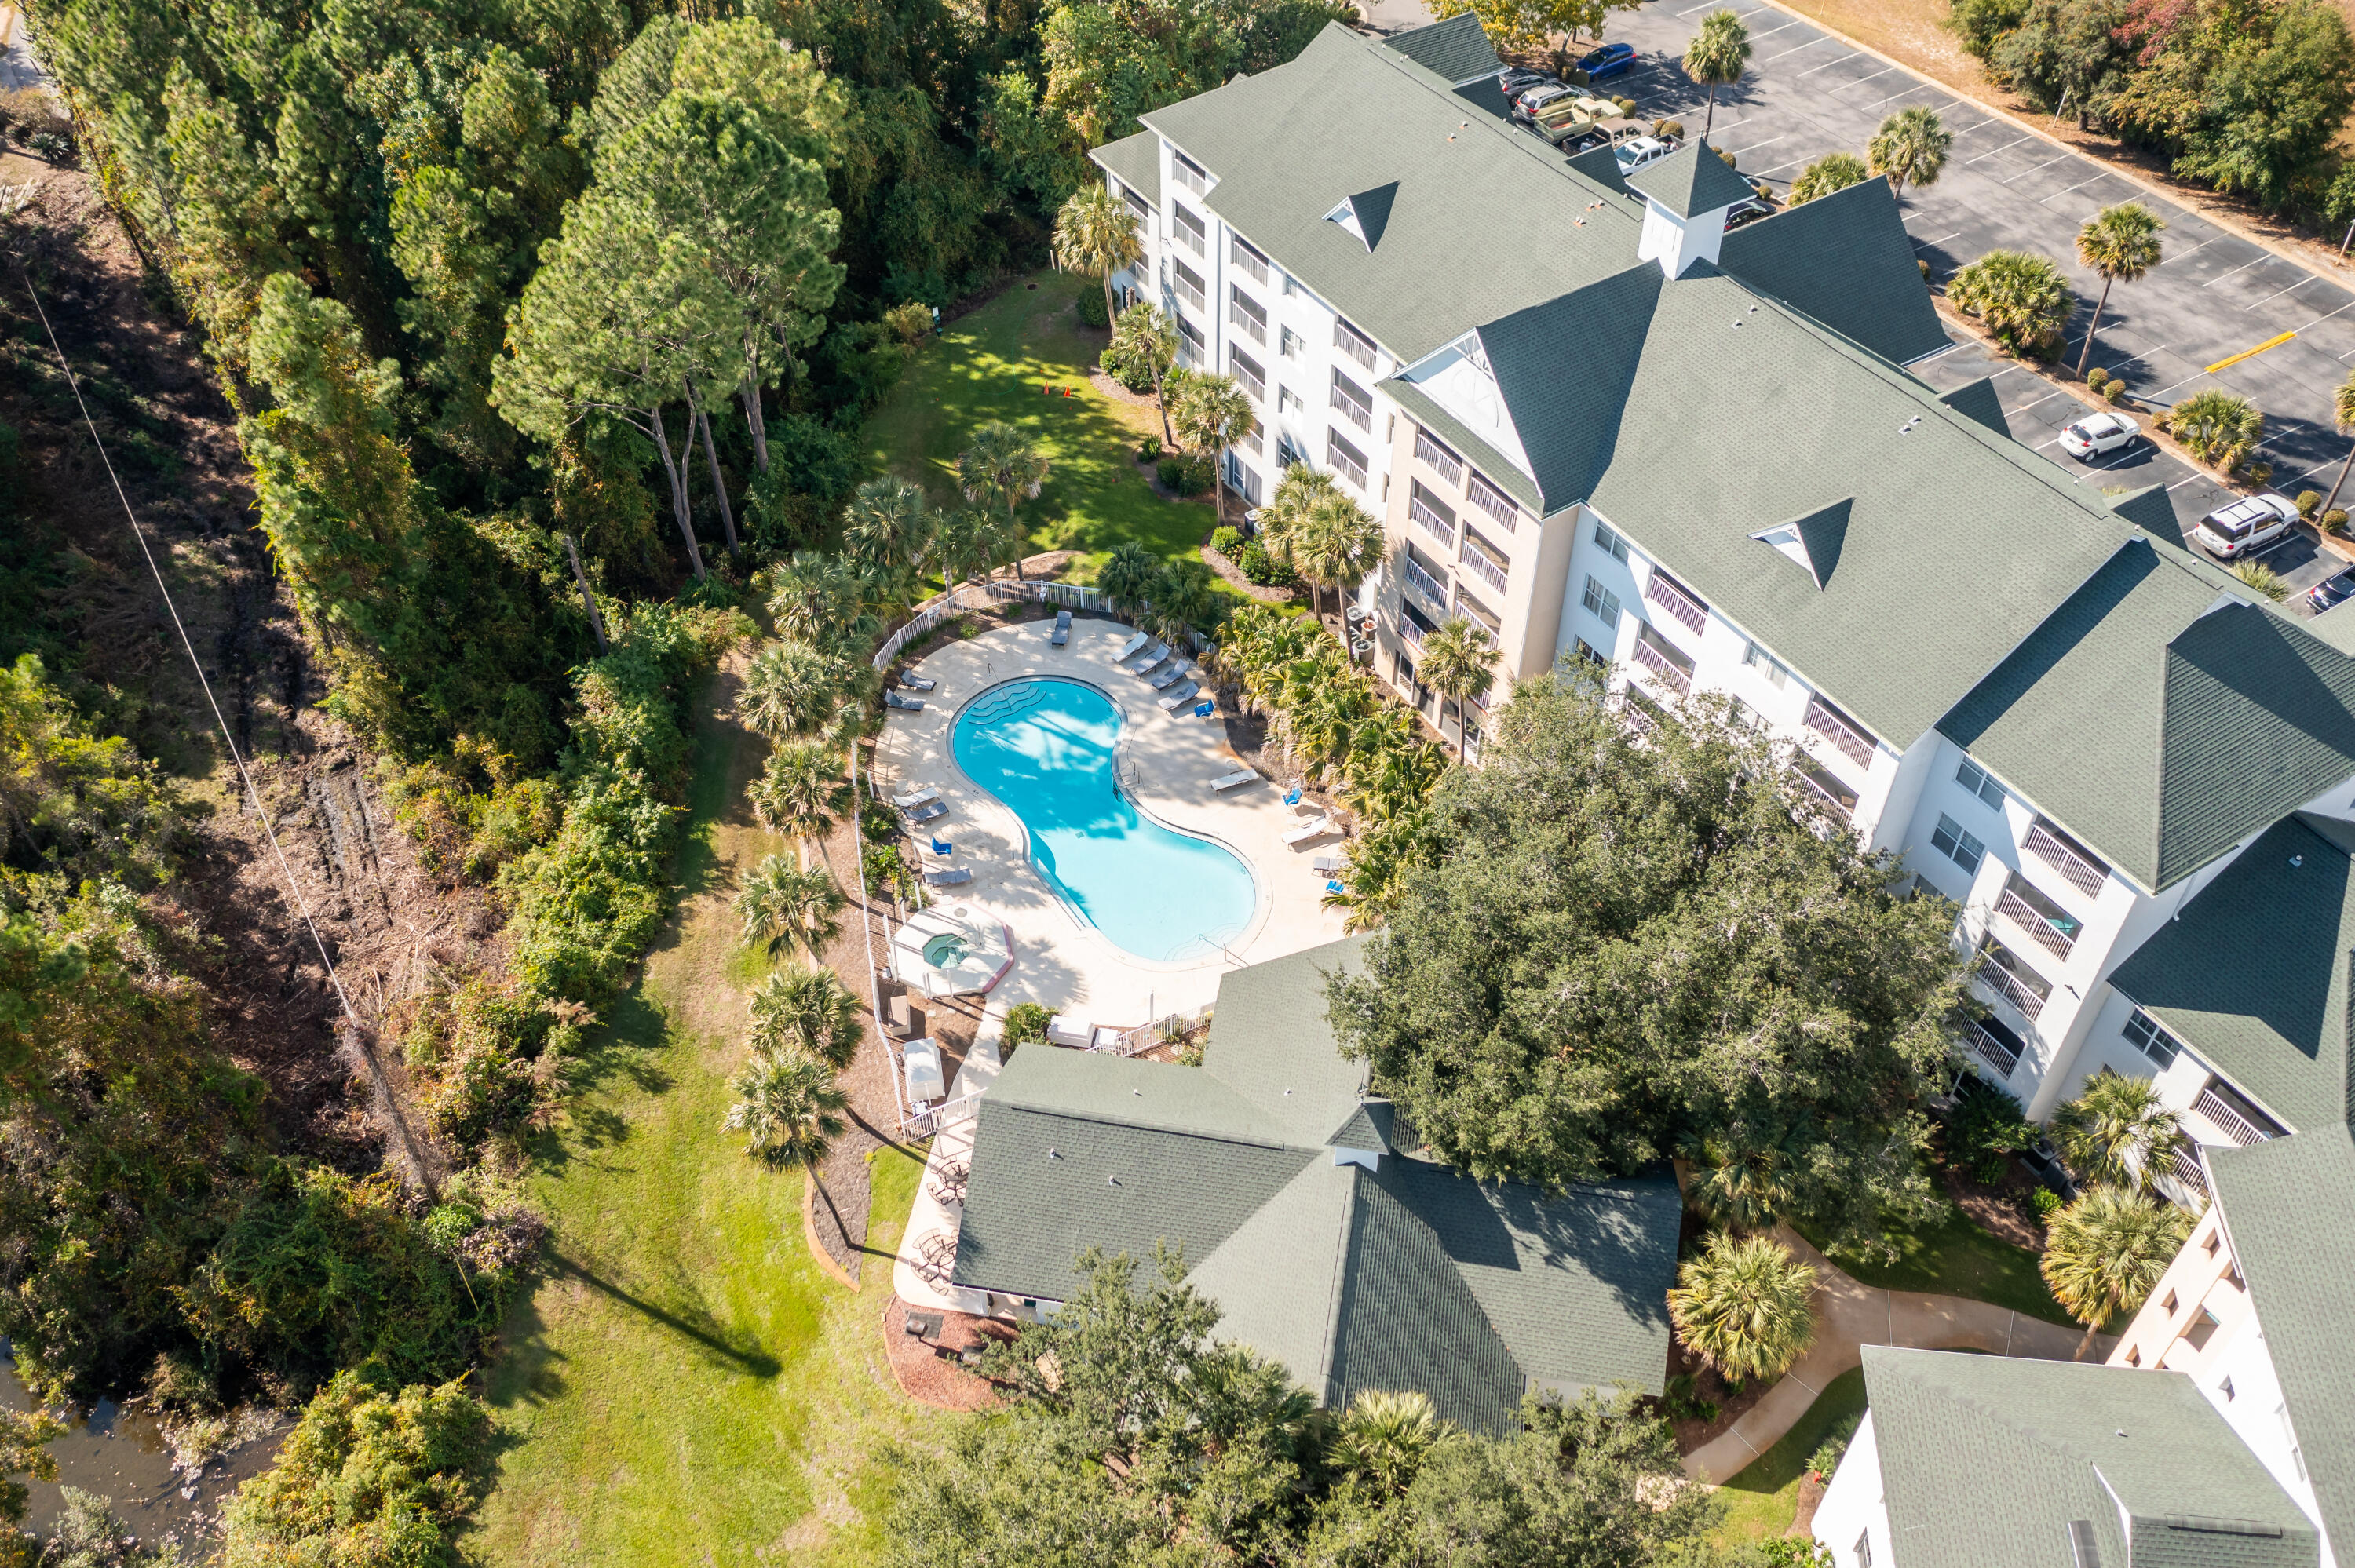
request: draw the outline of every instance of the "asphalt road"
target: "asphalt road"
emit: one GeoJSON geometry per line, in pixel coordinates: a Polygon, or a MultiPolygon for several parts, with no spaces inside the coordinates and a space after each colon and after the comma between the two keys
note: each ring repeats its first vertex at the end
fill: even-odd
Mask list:
{"type": "MultiPolygon", "coordinates": [[[[2031,249],[2061,262],[2081,293],[2068,338],[2073,363],[2099,290],[2099,279],[2075,263],[2074,237],[2083,221],[2106,204],[2140,199],[2166,219],[2165,259],[2144,281],[2113,289],[2092,360],[2126,379],[2138,399],[2167,406],[2209,385],[2254,398],[2268,418],[2263,457],[2274,463],[2274,489],[2328,489],[2350,446],[2330,426],[2332,392],[2355,366],[2355,293],[2145,191],[2085,156],[2062,151],[2003,118],[1758,0],[1655,0],[1636,11],[1611,15],[1606,36],[1636,44],[1640,63],[1611,82],[1611,91],[1636,99],[1644,118],[1675,117],[1698,132],[1705,100],[1677,63],[1702,13],[1729,4],[1748,21],[1754,51],[1743,82],[1720,92],[1711,143],[1735,154],[1742,171],[1785,186],[1806,162],[1836,149],[1861,153],[1882,117],[1902,107],[1931,106],[1955,135],[1946,169],[1932,187],[1903,193],[1907,226],[1935,281],[1992,248],[2031,249]],[[2296,338],[2213,374],[2204,368],[2287,331],[2296,338]]],[[[2196,486],[2176,493],[2180,515],[2196,486]]]]}

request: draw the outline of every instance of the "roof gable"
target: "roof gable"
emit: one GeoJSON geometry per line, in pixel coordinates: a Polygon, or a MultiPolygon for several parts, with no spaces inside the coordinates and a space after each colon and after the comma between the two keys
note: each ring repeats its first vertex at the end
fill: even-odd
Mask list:
{"type": "Polygon", "coordinates": [[[1142,130],[1131,135],[1090,150],[1090,158],[1157,210],[1160,204],[1160,137],[1151,130],[1142,130]]]}
{"type": "Polygon", "coordinates": [[[1479,334],[1497,390],[1540,493],[1541,515],[1591,494],[1614,456],[1631,388],[1643,360],[1652,318],[1668,281],[1657,267],[1638,263],[1593,284],[1486,324],[1479,334]]]}
{"type": "Polygon", "coordinates": [[[2009,439],[2011,434],[1991,376],[1984,376],[1943,394],[1940,401],[2001,437],[2009,439]]]}
{"type": "Polygon", "coordinates": [[[1902,365],[1948,345],[1888,182],[1872,178],[1728,232],[1721,241],[1718,267],[1760,292],[1781,301],[1891,361],[1902,365]]]}
{"type": "Polygon", "coordinates": [[[1843,498],[1753,535],[1806,570],[1818,589],[1828,587],[1837,567],[1849,525],[1853,498],[1843,498]]]}
{"type": "Polygon", "coordinates": [[[1383,47],[1412,60],[1449,82],[1459,86],[1492,76],[1503,67],[1476,16],[1466,12],[1433,24],[1395,34],[1383,41],[1383,47]]]}
{"type": "Polygon", "coordinates": [[[1671,154],[1625,175],[1624,185],[1679,218],[1689,218],[1707,212],[1727,208],[1755,195],[1749,183],[1726,164],[1704,140],[1696,138],[1671,154]]]}
{"type": "Polygon", "coordinates": [[[1222,1087],[1295,1146],[1324,1148],[1329,1133],[1359,1109],[1367,1080],[1367,1065],[1343,1057],[1327,1014],[1325,990],[1328,976],[1360,969],[1368,937],[1359,936],[1231,971],[1221,979],[1202,1068],[1182,1069],[1222,1087]]]}

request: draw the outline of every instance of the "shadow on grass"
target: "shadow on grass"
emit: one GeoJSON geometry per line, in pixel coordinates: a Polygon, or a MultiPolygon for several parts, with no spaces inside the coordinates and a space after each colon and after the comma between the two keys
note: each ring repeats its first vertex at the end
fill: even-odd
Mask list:
{"type": "Polygon", "coordinates": [[[774,1378],[783,1370],[781,1361],[749,1340],[732,1340],[715,1316],[687,1287],[690,1299],[681,1306],[667,1308],[602,1277],[587,1266],[558,1253],[551,1255],[550,1273],[573,1278],[701,1347],[716,1363],[724,1363],[754,1377],[774,1378]]]}
{"type": "MultiPolygon", "coordinates": [[[[1870,1287],[1945,1295],[1993,1304],[2046,1322],[2082,1329],[2052,1298],[2041,1275],[2038,1255],[1997,1237],[1957,1209],[1952,1207],[1938,1224],[1912,1231],[1890,1230],[1886,1238],[1898,1251],[1894,1261],[1861,1258],[1827,1251],[1833,1261],[1859,1283],[1870,1287]]],[[[1810,1243],[1823,1249],[1825,1237],[1800,1230],[1810,1243]]]]}

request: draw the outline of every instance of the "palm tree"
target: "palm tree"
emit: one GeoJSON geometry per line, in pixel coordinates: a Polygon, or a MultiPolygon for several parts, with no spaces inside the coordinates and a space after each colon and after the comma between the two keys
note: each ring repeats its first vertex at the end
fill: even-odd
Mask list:
{"type": "Polygon", "coordinates": [[[1769,1234],[1738,1237],[1720,1231],[1710,1235],[1701,1254],[1679,1267],[1679,1287],[1667,1293],[1670,1318],[1688,1348],[1733,1383],[1778,1376],[1806,1351],[1813,1339],[1812,1297],[1817,1274],[1769,1234]]]}
{"type": "Polygon", "coordinates": [[[726,1129],[745,1133],[747,1153],[775,1168],[796,1162],[804,1166],[847,1241],[847,1231],[819,1174],[819,1164],[847,1125],[842,1114],[849,1103],[826,1064],[813,1057],[774,1054],[755,1051],[729,1084],[736,1098],[724,1117],[726,1129]]]}
{"type": "Polygon", "coordinates": [[[1788,197],[1790,205],[1796,206],[1865,181],[1871,175],[1863,160],[1848,152],[1834,152],[1806,165],[1793,182],[1788,197]]]}
{"type": "Polygon", "coordinates": [[[825,868],[800,869],[779,855],[769,855],[742,876],[733,907],[743,922],[745,941],[772,952],[798,946],[815,961],[822,961],[824,947],[838,935],[847,899],[825,868]]]}
{"type": "Polygon", "coordinates": [[[2264,440],[2264,416],[2253,401],[2211,387],[2182,399],[2167,417],[2166,428],[2200,459],[2231,471],[2255,450],[2264,440]]]}
{"type": "Polygon", "coordinates": [[[1386,539],[1381,524],[1347,495],[1336,492],[1311,501],[1305,514],[1286,534],[1291,564],[1314,586],[1336,590],[1337,614],[1344,591],[1379,566],[1386,555],[1386,539]]]}
{"type": "Polygon", "coordinates": [[[1181,560],[1163,565],[1152,590],[1151,609],[1140,619],[1139,625],[1173,642],[1180,641],[1192,629],[1210,630],[1215,622],[1220,601],[1211,585],[1214,578],[1208,566],[1198,560],[1181,560]]]}
{"type": "Polygon", "coordinates": [[[1796,1194],[1793,1182],[1808,1147],[1803,1125],[1796,1120],[1777,1120],[1762,1127],[1743,1126],[1697,1139],[1686,1150],[1692,1170],[1687,1187],[1687,1200],[1701,1213],[1742,1232],[1764,1229],[1792,1206],[1796,1194]]]}
{"type": "Polygon", "coordinates": [[[867,481],[858,487],[845,513],[842,537],[846,551],[856,564],[869,571],[902,579],[921,558],[931,521],[922,487],[909,481],[886,476],[867,481]]]}
{"type": "Polygon", "coordinates": [[[1343,890],[1325,894],[1322,906],[1347,911],[1345,928],[1350,935],[1372,928],[1384,921],[1404,898],[1408,873],[1432,864],[1434,843],[1429,810],[1418,804],[1369,825],[1348,843],[1343,890]]]}
{"type": "Polygon", "coordinates": [[[1683,56],[1682,66],[1690,79],[1710,89],[1703,134],[1705,140],[1713,122],[1714,95],[1720,87],[1732,85],[1740,79],[1753,51],[1750,36],[1739,15],[1732,9],[1722,9],[1704,15],[1699,30],[1683,56]]]}
{"type": "Polygon", "coordinates": [[[2291,588],[2289,581],[2264,563],[2254,561],[2243,561],[2234,565],[2231,573],[2242,583],[2276,603],[2286,600],[2291,588]]]}
{"type": "Polygon", "coordinates": [[[1483,628],[1467,618],[1458,616],[1423,637],[1418,668],[1420,678],[1444,699],[1456,704],[1459,722],[1459,761],[1466,760],[1471,702],[1489,688],[1500,652],[1483,628]]]}
{"type": "Polygon", "coordinates": [[[2096,271],[2103,278],[2103,288],[2086,334],[2077,370],[2083,376],[2110,287],[2115,281],[2137,281],[2160,262],[2163,249],[2158,236],[2168,225],[2140,202],[2130,201],[2103,208],[2083,224],[2076,240],[2080,263],[2096,271]]]}
{"type": "Polygon", "coordinates": [[[839,1069],[849,1067],[863,1035],[857,1004],[831,970],[795,965],[762,978],[748,999],[755,1049],[773,1054],[803,1054],[839,1069]]]}
{"type": "Polygon", "coordinates": [[[768,644],[750,662],[735,705],[738,716],[749,727],[773,743],[822,729],[840,704],[847,682],[840,663],[820,649],[796,639],[783,639],[768,644]]]}
{"type": "Polygon", "coordinates": [[[1159,584],[1164,566],[1160,559],[1140,545],[1131,540],[1115,547],[1098,574],[1097,586],[1116,609],[1134,614],[1150,599],[1159,584]]]}
{"type": "MultiPolygon", "coordinates": [[[[2355,372],[2351,374],[2334,392],[2334,425],[2341,435],[2355,433],[2355,372]]],[[[2350,451],[2333,484],[2332,490],[2318,512],[2318,519],[2333,509],[2337,496],[2348,475],[2350,467],[2355,467],[2355,446],[2350,446],[2350,451]]]]}
{"type": "Polygon", "coordinates": [[[1369,1390],[1357,1393],[1341,1419],[1332,1455],[1335,1467],[1346,1477],[1384,1493],[1403,1493],[1428,1454],[1447,1430],[1428,1394],[1418,1391],[1397,1392],[1369,1390]]]}
{"type": "Polygon", "coordinates": [[[1111,275],[1140,260],[1144,253],[1135,213],[1103,184],[1092,184],[1080,189],[1059,208],[1052,240],[1052,257],[1059,270],[1097,275],[1103,281],[1108,323],[1115,318],[1111,275]]]}
{"type": "Polygon", "coordinates": [[[2035,352],[2053,344],[2060,336],[2074,306],[2066,279],[2056,263],[2040,255],[2008,249],[1990,250],[1958,270],[1948,285],[1948,300],[1958,309],[1980,318],[2006,348],[2016,355],[2035,352]]]}
{"type": "Polygon", "coordinates": [[[1264,548],[1289,562],[1291,558],[1291,541],[1298,526],[1320,499],[1341,494],[1334,474],[1295,462],[1281,473],[1266,504],[1261,508],[1259,526],[1264,548]]]}
{"type": "Polygon", "coordinates": [[[1178,358],[1178,338],[1175,326],[1156,304],[1142,302],[1122,313],[1114,324],[1112,342],[1099,360],[1106,372],[1127,379],[1142,374],[1149,379],[1161,411],[1164,444],[1176,444],[1163,392],[1165,380],[1178,358]]]}
{"type": "MultiPolygon", "coordinates": [[[[992,498],[1002,499],[1007,521],[1013,520],[1018,499],[1037,497],[1049,475],[1050,463],[1029,435],[1006,421],[986,421],[973,432],[969,447],[957,457],[956,470],[959,485],[966,499],[977,504],[992,498]]],[[[1020,577],[1020,555],[1013,557],[1018,580],[1020,577]]]]}
{"type": "Polygon", "coordinates": [[[1220,523],[1224,524],[1224,471],[1228,449],[1248,440],[1260,429],[1252,401],[1231,376],[1199,375],[1189,377],[1175,415],[1177,433],[1195,451],[1216,452],[1220,471],[1215,492],[1220,523]]]}
{"type": "Polygon", "coordinates": [[[818,645],[859,641],[881,633],[879,582],[847,556],[837,553],[800,550],[772,573],[768,607],[782,634],[818,645]]]}
{"type": "Polygon", "coordinates": [[[1934,184],[1946,160],[1954,138],[1934,110],[1917,105],[1899,111],[1886,117],[1867,146],[1871,172],[1887,175],[1899,196],[1909,183],[1920,188],[1934,184]]]}
{"type": "Polygon", "coordinates": [[[821,741],[798,741],[777,747],[768,758],[762,779],[747,791],[757,818],[769,831],[787,833],[795,840],[801,865],[805,869],[812,863],[812,849],[833,830],[837,814],[848,809],[851,788],[844,776],[841,752],[821,741]]]}
{"type": "Polygon", "coordinates": [[[2063,1160],[2081,1181],[2147,1191],[2155,1181],[2171,1168],[2174,1156],[2189,1145],[2176,1113],[2165,1107],[2152,1080],[2125,1076],[2105,1067],[2085,1084],[2078,1096],[2056,1110],[2051,1122],[2063,1160]]]}
{"type": "Polygon", "coordinates": [[[2055,1299],[2087,1328],[2075,1357],[2082,1360],[2102,1326],[2115,1316],[2138,1309],[2190,1234],[2190,1216],[2171,1203],[2147,1198],[2126,1187],[2106,1185],[2096,1187],[2054,1214],[2049,1222],[2041,1271],[2055,1299]]]}

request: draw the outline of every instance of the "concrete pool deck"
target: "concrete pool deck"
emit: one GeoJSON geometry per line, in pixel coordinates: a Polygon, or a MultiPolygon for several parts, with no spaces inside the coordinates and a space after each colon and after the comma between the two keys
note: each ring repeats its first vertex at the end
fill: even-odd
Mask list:
{"type": "Polygon", "coordinates": [[[1159,710],[1159,693],[1113,661],[1133,630],[1114,620],[1075,618],[1068,647],[1050,647],[1051,619],[1024,622],[933,648],[915,660],[916,672],[937,682],[922,713],[890,712],[877,747],[878,773],[888,793],[935,787],[951,810],[924,827],[955,844],[954,863],[972,868],[972,883],[932,891],[935,904],[962,904],[1004,921],[1015,937],[1013,968],[988,995],[991,1012],[1030,1001],[1099,1026],[1130,1027],[1210,1004],[1224,972],[1335,939],[1342,935],[1343,915],[1319,907],[1325,879],[1309,869],[1315,857],[1339,852],[1337,834],[1287,847],[1283,835],[1315,817],[1282,805],[1282,787],[1265,779],[1218,793],[1211,781],[1246,767],[1226,743],[1221,720],[1159,710]],[[1180,962],[1155,962],[1121,950],[1060,897],[1028,862],[1027,832],[1014,812],[964,775],[952,754],[951,726],[960,708],[990,686],[1030,676],[1062,677],[1092,685],[1113,698],[1124,715],[1117,755],[1122,786],[1143,810],[1169,827],[1222,842],[1249,865],[1258,885],[1257,906],[1243,936],[1220,953],[1180,962]]]}

